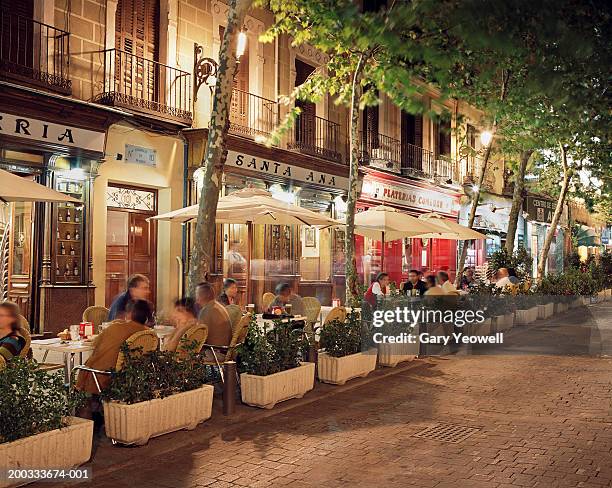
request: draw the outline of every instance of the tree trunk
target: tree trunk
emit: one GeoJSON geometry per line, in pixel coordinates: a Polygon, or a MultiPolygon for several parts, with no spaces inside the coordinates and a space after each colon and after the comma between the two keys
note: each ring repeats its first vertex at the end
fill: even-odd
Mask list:
{"type": "Polygon", "coordinates": [[[521,151],[519,167],[515,177],[513,196],[511,211],[510,210],[506,242],[506,250],[510,253],[512,253],[514,249],[515,238],[518,224],[518,219],[522,209],[523,199],[524,180],[527,166],[532,153],[532,150],[521,151]]]}
{"type": "Polygon", "coordinates": [[[198,214],[189,270],[189,294],[193,296],[196,284],[207,280],[213,263],[214,255],[214,239],[216,228],[216,212],[225,161],[227,156],[226,138],[230,123],[229,116],[233,87],[233,82],[237,65],[235,53],[238,35],[241,29],[247,12],[251,6],[253,0],[230,0],[227,23],[219,53],[219,61],[206,149],[202,163],[204,168],[203,183],[200,197],[198,214]]]}
{"type": "Polygon", "coordinates": [[[358,195],[358,173],[359,151],[358,126],[360,109],[359,108],[359,103],[361,95],[361,80],[363,68],[365,61],[365,55],[361,55],[353,76],[350,115],[350,152],[349,185],[346,218],[345,249],[346,301],[346,305],[357,305],[358,298],[356,261],[355,250],[355,239],[354,226],[356,203],[358,195]]]}
{"type": "Polygon", "coordinates": [[[548,255],[556,229],[561,217],[565,200],[569,187],[572,175],[567,163],[567,149],[560,143],[560,153],[563,170],[563,179],[561,188],[554,214],[549,228],[547,232],[543,246],[539,258],[537,270],[537,275],[538,281],[541,281],[545,274],[548,255]]]}
{"type": "MultiPolygon", "coordinates": [[[[486,171],[491,152],[492,144],[492,140],[486,148],[476,184],[476,188],[473,192],[473,196],[468,219],[468,226],[471,230],[473,226],[479,201],[480,193],[483,184],[486,171]]],[[[464,267],[467,254],[467,242],[464,240],[456,274],[455,285],[458,289],[460,285],[462,272],[464,267]]],[[[495,131],[493,131],[493,135],[495,135],[495,131]]]]}

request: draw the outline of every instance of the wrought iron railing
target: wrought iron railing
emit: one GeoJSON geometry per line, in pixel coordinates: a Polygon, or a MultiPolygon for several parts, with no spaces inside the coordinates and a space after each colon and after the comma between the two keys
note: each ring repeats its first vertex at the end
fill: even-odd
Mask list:
{"type": "Polygon", "coordinates": [[[67,94],[71,94],[71,82],[69,78],[69,33],[65,31],[0,8],[0,76],[67,94]]]}
{"type": "Polygon", "coordinates": [[[447,156],[441,155],[436,156],[433,152],[415,145],[408,143],[402,143],[402,173],[409,176],[413,176],[431,179],[438,179],[447,184],[459,184],[460,177],[458,164],[455,160],[447,156]]]}
{"type": "Polygon", "coordinates": [[[278,104],[275,102],[251,93],[241,90],[235,88],[233,91],[230,112],[230,132],[236,134],[250,137],[259,136],[269,136],[278,125],[278,104]]]}
{"type": "Polygon", "coordinates": [[[288,144],[288,149],[295,149],[303,153],[316,156],[333,161],[338,162],[342,162],[342,156],[340,144],[340,125],[329,120],[309,114],[300,114],[297,118],[295,124],[293,138],[288,144]]]}
{"type": "Polygon", "coordinates": [[[372,131],[365,131],[361,133],[360,144],[360,157],[362,164],[366,164],[376,167],[399,173],[401,170],[401,141],[372,131]]]}
{"type": "Polygon", "coordinates": [[[185,71],[117,49],[104,50],[104,89],[96,98],[98,102],[115,106],[119,106],[182,123],[190,124],[192,119],[191,106],[191,74],[185,71]]]}

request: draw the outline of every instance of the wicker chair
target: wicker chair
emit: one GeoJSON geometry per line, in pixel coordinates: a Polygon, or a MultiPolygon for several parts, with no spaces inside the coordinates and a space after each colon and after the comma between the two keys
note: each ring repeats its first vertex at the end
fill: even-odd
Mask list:
{"type": "Polygon", "coordinates": [[[307,317],[307,325],[311,330],[315,324],[319,321],[321,308],[321,304],[317,298],[313,297],[305,297],[302,299],[303,303],[305,316],[307,317]]]}
{"type": "Polygon", "coordinates": [[[182,336],[176,349],[176,353],[181,357],[187,356],[188,352],[200,353],[206,341],[208,334],[208,327],[204,324],[196,324],[188,329],[182,336]],[[194,340],[196,343],[196,347],[192,350],[190,347],[194,340]]]}
{"type": "Polygon", "coordinates": [[[100,325],[108,320],[109,313],[109,309],[105,307],[101,306],[91,306],[86,308],[82,316],[82,320],[86,322],[92,322],[94,325],[94,333],[97,333],[100,325]]]}
{"type": "Polygon", "coordinates": [[[30,351],[31,345],[31,336],[28,330],[22,327],[21,327],[19,331],[20,335],[25,339],[25,344],[19,355],[19,357],[23,358],[27,358],[30,351]]]}
{"type": "Polygon", "coordinates": [[[231,304],[225,307],[230,319],[232,327],[232,331],[234,332],[241,319],[243,315],[242,310],[239,305],[231,304]]]}
{"type": "Polygon", "coordinates": [[[228,361],[236,361],[237,349],[244,341],[246,337],[251,319],[251,314],[247,314],[242,317],[233,333],[231,341],[229,346],[220,346],[208,344],[204,344],[204,347],[207,347],[211,351],[213,358],[212,360],[208,359],[204,360],[204,364],[214,367],[218,367],[222,381],[224,383],[223,364],[228,361]]]}
{"type": "Polygon", "coordinates": [[[338,307],[334,307],[325,318],[324,324],[326,324],[335,320],[339,320],[340,322],[344,322],[346,319],[347,313],[345,308],[340,306],[338,307]]]}
{"type": "Polygon", "coordinates": [[[264,312],[268,310],[273,301],[274,301],[276,297],[275,293],[267,292],[263,294],[262,301],[262,307],[264,312]]]}
{"type": "Polygon", "coordinates": [[[21,315],[18,316],[19,326],[22,330],[26,330],[29,334],[31,331],[30,325],[28,321],[24,316],[20,314],[21,315]]]}
{"type": "Polygon", "coordinates": [[[6,366],[6,361],[3,356],[0,356],[0,371],[2,371],[6,366]]]}
{"type": "MultiPolygon", "coordinates": [[[[151,330],[138,331],[132,335],[125,341],[127,344],[130,351],[133,351],[139,348],[142,348],[140,352],[142,354],[156,350],[159,342],[156,334],[151,330]]],[[[82,365],[78,365],[73,368],[73,371],[80,370],[91,372],[99,392],[102,392],[97,378],[97,374],[106,375],[112,375],[111,371],[98,370],[82,365]]],[[[121,370],[125,362],[125,356],[120,350],[117,360],[115,368],[116,371],[121,370]]]]}

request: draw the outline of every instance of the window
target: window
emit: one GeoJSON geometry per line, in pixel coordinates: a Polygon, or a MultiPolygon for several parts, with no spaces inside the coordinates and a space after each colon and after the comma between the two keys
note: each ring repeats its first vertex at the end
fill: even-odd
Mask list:
{"type": "Polygon", "coordinates": [[[423,151],[421,150],[423,143],[423,120],[421,115],[414,115],[401,111],[401,133],[402,155],[402,167],[407,168],[422,169],[423,165],[423,151]]]}
{"type": "Polygon", "coordinates": [[[436,156],[446,156],[450,155],[451,151],[451,126],[450,121],[440,120],[434,124],[434,136],[435,152],[436,156]]]}
{"type": "MultiPolygon", "coordinates": [[[[295,105],[301,109],[301,114],[296,122],[295,131],[296,140],[301,146],[310,147],[315,147],[316,127],[316,105],[312,102],[297,100],[295,105]]],[[[296,59],[295,63],[296,73],[295,86],[297,87],[303,84],[308,78],[315,68],[308,64],[296,59]]]]}

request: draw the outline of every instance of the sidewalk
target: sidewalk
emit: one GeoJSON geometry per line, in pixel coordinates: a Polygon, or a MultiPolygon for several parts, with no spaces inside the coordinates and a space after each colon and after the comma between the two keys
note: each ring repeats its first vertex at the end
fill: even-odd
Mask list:
{"type": "MultiPolygon", "coordinates": [[[[570,311],[562,317],[513,332],[509,355],[450,356],[417,360],[399,368],[378,370],[372,376],[338,387],[320,384],[302,399],[283,403],[270,412],[240,406],[235,417],[223,417],[217,399],[213,418],[191,432],[184,431],[154,439],[142,448],[115,448],[106,439],[99,445],[93,464],[93,486],[104,488],[146,486],[154,488],[203,487],[314,487],[359,486],[464,488],[526,486],[559,487],[601,487],[612,486],[612,407],[612,359],[587,356],[518,355],[522,340],[525,350],[532,353],[531,339],[555,327],[554,340],[564,348],[577,338],[599,336],[599,352],[606,350],[612,303],[590,306],[595,326],[585,319],[585,310],[570,311]],[[431,437],[414,436],[431,426],[440,430],[431,437]]],[[[576,344],[581,351],[585,343],[576,344]]]]}

